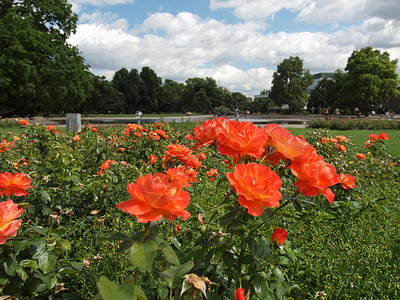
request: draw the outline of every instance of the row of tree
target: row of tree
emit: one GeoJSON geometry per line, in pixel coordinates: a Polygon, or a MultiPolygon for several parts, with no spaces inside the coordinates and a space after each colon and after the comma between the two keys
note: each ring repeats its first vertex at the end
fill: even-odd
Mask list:
{"type": "Polygon", "coordinates": [[[137,111],[142,111],[146,113],[159,112],[186,112],[190,111],[198,113],[220,112],[224,110],[228,112],[236,109],[245,110],[257,109],[252,101],[252,99],[238,92],[231,92],[225,88],[217,85],[216,81],[212,78],[189,78],[185,83],[179,83],[173,80],[167,79],[163,82],[151,68],[144,66],[140,72],[136,69],[132,69],[129,71],[125,68],[118,70],[114,75],[112,80],[108,81],[103,77],[93,76],[94,89],[82,105],[82,110],[87,113],[118,113],[122,112],[127,113],[134,113],[137,111]]]}
{"type": "Polygon", "coordinates": [[[146,113],[159,112],[184,112],[191,111],[199,113],[240,110],[246,110],[264,112],[270,108],[288,106],[290,112],[301,112],[306,104],[310,110],[319,110],[327,107],[351,110],[358,106],[363,112],[371,111],[372,106],[399,94],[397,88],[399,77],[396,72],[397,60],[391,61],[389,54],[369,47],[353,52],[348,61],[344,72],[337,71],[332,79],[322,79],[310,95],[308,89],[313,81],[310,71],[303,68],[303,61],[298,57],[290,57],[278,65],[273,77],[271,90],[261,92],[268,96],[254,100],[236,92],[232,93],[224,87],[218,86],[213,78],[189,78],[184,84],[168,79],[164,81],[149,67],[143,67],[141,71],[122,68],[115,73],[111,81],[91,73],[87,64],[77,48],[67,43],[68,37],[75,32],[77,25],[77,15],[73,13],[67,0],[1,0],[0,8],[0,114],[13,113],[21,115],[33,115],[39,113],[56,113],[62,111],[73,111],[108,113],[133,113],[139,110],[146,113]]]}
{"type": "Polygon", "coordinates": [[[399,76],[396,72],[397,60],[390,60],[390,56],[388,52],[381,52],[370,47],[367,47],[360,50],[354,50],[348,60],[344,71],[338,70],[333,74],[332,78],[323,78],[314,89],[310,91],[309,88],[313,81],[313,77],[308,70],[304,70],[302,60],[298,57],[291,57],[285,60],[278,66],[276,71],[273,76],[272,87],[270,91],[264,91],[268,96],[269,103],[281,107],[286,104],[289,108],[289,112],[299,112],[303,110],[306,104],[309,111],[317,113],[324,109],[334,110],[338,109],[351,114],[358,107],[365,115],[379,105],[384,105],[391,97],[398,97],[400,93],[398,89],[399,81],[399,76]]]}

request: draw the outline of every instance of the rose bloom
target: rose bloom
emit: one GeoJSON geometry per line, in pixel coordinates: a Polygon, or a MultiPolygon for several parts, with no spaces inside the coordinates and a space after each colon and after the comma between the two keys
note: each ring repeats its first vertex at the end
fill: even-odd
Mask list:
{"type": "Polygon", "coordinates": [[[202,164],[202,163],[198,158],[198,157],[193,155],[189,155],[189,156],[183,159],[182,158],[182,163],[184,163],[188,168],[192,168],[196,169],[200,167],[202,164]]]}
{"type": "Polygon", "coordinates": [[[16,236],[18,230],[21,224],[22,220],[16,220],[21,214],[25,210],[21,209],[23,208],[19,209],[17,204],[15,204],[11,199],[6,201],[0,202],[0,244],[4,244],[7,241],[8,237],[16,236]]]}
{"type": "Polygon", "coordinates": [[[51,131],[55,131],[56,130],[56,126],[54,125],[48,125],[47,130],[51,131]]]}
{"type": "Polygon", "coordinates": [[[211,168],[208,172],[207,170],[207,175],[210,176],[218,176],[219,174],[217,169],[213,168],[211,168]]]}
{"type": "Polygon", "coordinates": [[[243,288],[238,288],[235,293],[235,300],[244,300],[246,299],[245,294],[245,292],[243,288]]]}
{"type": "Polygon", "coordinates": [[[9,196],[13,194],[16,196],[27,196],[29,193],[25,190],[33,187],[29,184],[33,181],[24,175],[26,174],[18,173],[12,174],[8,172],[4,172],[6,173],[0,173],[0,195],[9,196]]]}
{"type": "Polygon", "coordinates": [[[340,175],[341,185],[345,190],[354,189],[355,187],[355,180],[353,176],[349,174],[347,174],[341,173],[340,175]]]}
{"type": "Polygon", "coordinates": [[[371,140],[367,140],[369,141],[365,141],[364,144],[364,148],[368,149],[372,147],[374,144],[375,143],[371,140]]]}
{"type": "Polygon", "coordinates": [[[282,246],[285,242],[287,238],[287,234],[288,235],[285,229],[279,228],[275,228],[271,237],[271,241],[276,241],[276,243],[280,246],[282,246]]]}
{"type": "Polygon", "coordinates": [[[335,196],[329,187],[341,182],[335,168],[331,165],[325,162],[322,157],[314,153],[309,155],[307,158],[298,162],[293,160],[289,167],[294,175],[298,178],[296,184],[297,190],[304,195],[308,197],[311,196],[315,196],[320,193],[327,198],[330,203],[332,203],[335,196]]]}
{"type": "Polygon", "coordinates": [[[149,164],[151,165],[155,164],[157,160],[157,156],[149,155],[149,164]]]}
{"type": "Polygon", "coordinates": [[[342,135],[338,135],[340,136],[336,136],[336,139],[342,142],[348,142],[348,138],[342,135]]]}
{"type": "Polygon", "coordinates": [[[165,153],[170,156],[175,157],[183,161],[188,158],[188,156],[192,155],[192,150],[191,150],[184,145],[176,144],[178,145],[171,144],[169,145],[168,146],[168,150],[165,150],[165,153]]]}
{"type": "Polygon", "coordinates": [[[379,136],[381,138],[379,139],[388,140],[389,138],[388,134],[387,134],[383,132],[381,132],[379,136]]]}
{"type": "Polygon", "coordinates": [[[346,152],[346,150],[347,150],[345,146],[340,144],[337,144],[336,146],[337,150],[342,152],[346,152]]]}
{"type": "Polygon", "coordinates": [[[91,131],[96,132],[98,132],[97,128],[93,127],[92,126],[91,131]]]}
{"type": "Polygon", "coordinates": [[[23,119],[24,120],[20,120],[19,123],[20,125],[24,125],[24,126],[29,124],[29,122],[28,121],[23,119]]]}
{"type": "Polygon", "coordinates": [[[358,159],[365,159],[366,157],[366,155],[361,153],[357,153],[356,156],[358,159]]]}
{"type": "Polygon", "coordinates": [[[73,138],[74,139],[72,140],[76,142],[80,140],[80,139],[79,135],[75,135],[73,138]]]}
{"type": "Polygon", "coordinates": [[[137,217],[138,222],[142,223],[159,220],[163,217],[172,221],[176,218],[181,217],[185,220],[190,216],[189,212],[185,210],[191,200],[188,192],[182,190],[182,185],[177,181],[170,181],[167,175],[160,173],[153,174],[148,174],[143,177],[140,175],[136,182],[127,185],[128,191],[132,198],[117,205],[117,208],[137,217]]]}
{"type": "Polygon", "coordinates": [[[183,187],[187,187],[192,185],[189,183],[196,182],[197,182],[196,178],[198,174],[196,170],[179,165],[179,166],[169,169],[166,172],[168,177],[170,181],[179,181],[182,186],[183,187]]]}
{"type": "Polygon", "coordinates": [[[225,128],[220,130],[217,135],[218,151],[223,155],[250,155],[259,158],[264,151],[263,147],[265,146],[266,138],[262,130],[250,122],[242,122],[231,120],[227,123],[225,128]]]}
{"type": "Polygon", "coordinates": [[[217,134],[220,130],[226,126],[226,120],[225,116],[220,118],[210,119],[206,120],[199,126],[194,128],[193,131],[194,135],[190,134],[186,136],[187,139],[194,140],[198,143],[193,147],[196,148],[207,146],[213,143],[217,138],[217,134]]]}
{"type": "Polygon", "coordinates": [[[264,207],[275,207],[279,206],[279,201],[283,195],[278,190],[280,189],[282,182],[278,175],[268,167],[264,165],[255,163],[250,163],[248,164],[239,164],[235,166],[233,174],[230,172],[226,174],[232,188],[238,195],[238,201],[243,207],[247,208],[250,215],[257,216],[261,215],[264,211],[264,207]]]}

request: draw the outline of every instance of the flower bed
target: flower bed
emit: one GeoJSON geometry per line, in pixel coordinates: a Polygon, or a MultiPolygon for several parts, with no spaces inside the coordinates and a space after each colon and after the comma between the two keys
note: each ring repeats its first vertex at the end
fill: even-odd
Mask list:
{"type": "MultiPolygon", "coordinates": [[[[387,238],[375,247],[376,255],[365,253],[358,259],[357,252],[364,247],[356,247],[348,238],[357,236],[353,230],[365,222],[364,216],[376,216],[386,210],[396,214],[398,206],[389,201],[398,194],[398,162],[386,154],[384,142],[390,138],[383,131],[366,137],[367,154],[354,153],[352,141],[344,136],[331,137],[327,131],[315,131],[307,140],[302,136],[293,136],[289,131],[274,124],[259,128],[250,123],[216,118],[200,124],[190,132],[182,128],[188,124],[169,124],[165,123],[104,127],[86,126],[81,133],[62,134],[54,126],[44,127],[23,122],[24,133],[1,142],[0,196],[2,200],[0,226],[0,259],[2,271],[0,286],[2,294],[23,298],[123,298],[153,299],[207,297],[211,299],[243,299],[247,296],[256,299],[292,297],[300,300],[315,295],[364,297],[382,296],[395,297],[396,279],[399,275],[396,242],[387,238]],[[391,250],[390,263],[382,264],[378,261],[383,245],[391,250]],[[376,270],[386,271],[385,276],[372,278],[363,265],[373,268],[375,262],[376,270]],[[376,287],[363,286],[360,277],[377,282],[376,287]],[[357,272],[342,271],[338,266],[354,266],[357,272]],[[348,232],[346,239],[337,237],[340,232],[348,232]],[[336,252],[350,250],[341,256],[336,252]],[[353,260],[363,259],[356,265],[353,260]]],[[[380,233],[385,228],[397,233],[399,226],[383,219],[381,223],[366,224],[380,233]]],[[[372,243],[368,234],[358,232],[364,246],[372,243]]]]}

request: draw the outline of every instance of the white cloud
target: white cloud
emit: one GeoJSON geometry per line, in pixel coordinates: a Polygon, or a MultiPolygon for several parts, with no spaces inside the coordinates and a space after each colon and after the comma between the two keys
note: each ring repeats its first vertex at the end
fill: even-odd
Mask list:
{"type": "Polygon", "coordinates": [[[229,90],[242,92],[248,95],[257,94],[262,90],[270,88],[273,71],[277,65],[290,56],[299,56],[304,62],[304,67],[314,72],[325,71],[333,71],[339,68],[344,68],[353,50],[368,46],[379,47],[391,54],[392,59],[399,57],[400,41],[400,25],[398,21],[386,21],[380,18],[370,18],[359,24],[337,29],[334,33],[318,32],[267,32],[268,26],[262,21],[247,21],[234,24],[230,24],[210,18],[203,19],[197,15],[187,12],[183,12],[176,15],[160,12],[152,14],[141,24],[137,24],[133,30],[128,30],[127,21],[115,15],[97,13],[81,16],[88,24],[80,24],[75,35],[70,38],[69,42],[78,46],[96,74],[106,76],[110,79],[114,72],[123,67],[128,69],[135,68],[139,70],[144,66],[149,66],[163,79],[167,78],[182,82],[191,77],[214,77],[219,85],[226,86],[229,90]]]}
{"type": "Polygon", "coordinates": [[[276,13],[283,9],[295,10],[299,10],[312,0],[267,0],[269,1],[261,0],[210,0],[210,8],[213,10],[224,8],[233,9],[234,15],[240,18],[249,20],[252,19],[256,19],[273,17],[276,13]]]}

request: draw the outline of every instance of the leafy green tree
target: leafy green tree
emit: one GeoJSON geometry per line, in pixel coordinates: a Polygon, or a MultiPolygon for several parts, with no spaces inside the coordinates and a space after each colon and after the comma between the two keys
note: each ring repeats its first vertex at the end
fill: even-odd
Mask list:
{"type": "Polygon", "coordinates": [[[158,112],[158,96],[160,88],[162,83],[162,79],[150,68],[146,66],[147,67],[143,67],[140,73],[140,82],[139,89],[140,99],[140,103],[139,107],[144,111],[148,113],[154,112],[158,112]]]}
{"type": "Polygon", "coordinates": [[[280,107],[281,107],[285,104],[289,105],[290,112],[300,112],[304,107],[308,99],[307,87],[311,84],[313,80],[312,76],[308,70],[303,69],[303,62],[298,56],[285,59],[277,67],[277,71],[273,75],[272,87],[270,93],[270,99],[280,107]]]}
{"type": "Polygon", "coordinates": [[[241,111],[252,110],[252,102],[251,98],[246,96],[243,94],[239,92],[233,92],[232,95],[232,101],[234,104],[233,109],[237,109],[237,108],[241,111]]]}
{"type": "Polygon", "coordinates": [[[358,107],[362,112],[366,114],[371,110],[373,105],[386,101],[392,96],[396,96],[400,93],[396,88],[399,82],[399,76],[396,72],[397,60],[390,60],[390,55],[386,51],[382,53],[378,50],[374,50],[369,46],[358,51],[354,50],[349,58],[345,69],[346,73],[343,84],[343,99],[342,104],[351,109],[358,107]]]}
{"type": "Polygon", "coordinates": [[[158,106],[160,112],[177,112],[181,110],[179,106],[184,92],[185,86],[184,84],[173,81],[175,80],[166,79],[160,89],[158,98],[159,102],[159,108],[158,106]]]}
{"type": "Polygon", "coordinates": [[[85,101],[82,106],[82,110],[86,113],[91,113],[95,112],[100,113],[120,113],[124,111],[125,104],[123,100],[123,95],[115,89],[112,83],[108,81],[105,77],[94,76],[93,81],[93,90],[85,101]]]}
{"type": "Polygon", "coordinates": [[[140,93],[139,89],[141,84],[141,80],[137,69],[132,69],[129,72],[126,68],[122,68],[115,73],[111,82],[114,87],[121,95],[124,105],[124,112],[129,113],[133,113],[138,110],[143,110],[143,107],[140,107],[140,93]]]}
{"type": "Polygon", "coordinates": [[[0,102],[3,107],[7,107],[9,111],[24,115],[33,115],[39,111],[47,113],[56,112],[61,110],[76,111],[88,95],[92,87],[91,77],[83,58],[76,47],[70,45],[65,41],[76,29],[77,16],[72,12],[70,4],[65,0],[30,1],[26,0],[2,0],[0,4],[0,102]]]}

